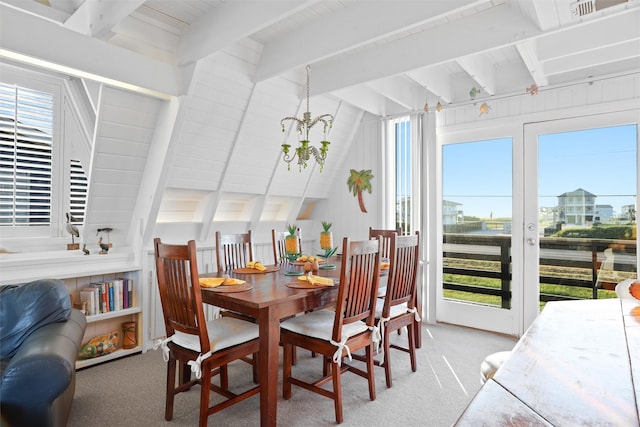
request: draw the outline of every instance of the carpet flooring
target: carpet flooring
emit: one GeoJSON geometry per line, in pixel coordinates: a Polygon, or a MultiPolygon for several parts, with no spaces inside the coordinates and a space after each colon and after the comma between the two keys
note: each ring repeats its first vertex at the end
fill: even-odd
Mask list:
{"type": "MultiPolygon", "coordinates": [[[[447,324],[426,325],[422,324],[423,345],[417,354],[418,372],[411,372],[408,354],[391,349],[393,388],[386,388],[383,368],[377,366],[375,373],[377,399],[370,402],[366,380],[351,373],[343,374],[344,427],[377,426],[396,426],[447,427],[453,424],[480,387],[480,364],[484,357],[493,352],[512,349],[516,342],[516,338],[447,324]]],[[[68,426],[110,426],[195,426],[198,422],[199,386],[175,398],[173,421],[164,421],[164,414],[166,365],[159,350],[143,353],[86,368],[77,372],[76,391],[68,426]]],[[[333,402],[329,399],[294,386],[291,400],[282,399],[281,374],[279,384],[278,425],[286,427],[327,426],[335,425],[333,402]]],[[[259,397],[257,395],[209,417],[208,425],[231,427],[259,426],[259,397]]],[[[320,359],[311,357],[307,351],[298,349],[298,362],[294,367],[294,375],[318,377],[322,369],[320,359]]],[[[240,389],[251,384],[251,367],[243,362],[236,362],[230,366],[230,383],[240,389]]],[[[393,334],[393,341],[406,343],[406,333],[400,336],[393,334]]]]}

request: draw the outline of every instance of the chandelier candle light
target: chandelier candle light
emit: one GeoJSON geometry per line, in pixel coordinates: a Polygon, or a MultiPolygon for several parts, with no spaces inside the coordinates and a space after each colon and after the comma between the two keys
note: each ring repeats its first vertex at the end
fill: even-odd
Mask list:
{"type": "Polygon", "coordinates": [[[307,167],[307,161],[313,156],[320,167],[320,171],[322,171],[330,143],[327,139],[327,134],[333,123],[334,117],[332,114],[323,114],[311,120],[311,114],[309,110],[309,83],[310,65],[306,65],[307,76],[306,87],[306,94],[307,98],[306,105],[306,111],[303,115],[303,120],[296,117],[286,117],[281,120],[281,127],[283,132],[285,132],[285,121],[295,121],[297,132],[305,139],[301,139],[299,145],[292,154],[290,151],[292,145],[285,143],[282,144],[283,159],[288,165],[288,170],[290,170],[290,163],[298,156],[297,162],[300,170],[307,167]],[[321,147],[319,149],[314,146],[310,145],[309,136],[309,132],[313,126],[320,122],[324,124],[324,140],[320,141],[321,147]]]}

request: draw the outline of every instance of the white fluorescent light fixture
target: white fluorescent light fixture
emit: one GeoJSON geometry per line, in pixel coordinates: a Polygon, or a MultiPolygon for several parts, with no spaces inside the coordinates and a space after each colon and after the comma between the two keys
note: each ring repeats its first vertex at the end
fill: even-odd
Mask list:
{"type": "Polygon", "coordinates": [[[172,99],[171,95],[161,92],[134,85],[87,72],[82,71],[69,67],[57,64],[0,48],[0,56],[40,67],[80,78],[90,79],[104,84],[132,91],[149,95],[158,98],[166,100],[172,99]]]}

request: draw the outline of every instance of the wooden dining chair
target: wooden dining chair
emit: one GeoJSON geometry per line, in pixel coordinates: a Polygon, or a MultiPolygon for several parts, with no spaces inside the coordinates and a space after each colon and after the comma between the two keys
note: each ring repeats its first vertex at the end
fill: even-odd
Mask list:
{"type": "Polygon", "coordinates": [[[162,244],[160,238],[154,238],[154,246],[158,286],[166,330],[166,339],[160,340],[154,345],[154,349],[162,348],[164,360],[168,362],[167,367],[165,418],[169,422],[173,417],[174,398],[176,394],[187,391],[196,384],[200,384],[199,426],[207,426],[208,416],[259,393],[259,386],[252,387],[240,393],[229,391],[227,364],[250,355],[255,359],[259,351],[258,325],[231,317],[223,317],[209,321],[205,320],[197,266],[195,241],[190,240],[187,245],[162,244]],[[225,399],[211,406],[209,400],[211,390],[219,394],[225,399]],[[220,386],[213,384],[212,377],[220,373],[220,386]],[[176,382],[176,368],[180,367],[176,382]]]}
{"type": "MultiPolygon", "coordinates": [[[[391,229],[374,229],[371,227],[369,227],[369,239],[373,239],[381,235],[381,257],[384,261],[388,261],[390,257],[390,240],[391,236],[396,235],[401,235],[401,229],[399,228],[395,230],[391,229]]],[[[378,295],[381,299],[386,293],[387,277],[383,277],[380,283],[378,295]]]]}
{"type": "MultiPolygon", "coordinates": [[[[283,262],[286,258],[286,250],[285,237],[290,233],[286,232],[279,232],[272,228],[272,243],[274,259],[274,265],[278,265],[283,262]]],[[[300,253],[302,253],[302,243],[301,239],[299,235],[297,235],[298,245],[299,250],[300,248],[300,253]]]]}
{"type": "Polygon", "coordinates": [[[394,229],[374,229],[371,227],[369,227],[369,239],[373,239],[379,236],[382,236],[381,246],[381,258],[390,258],[390,237],[393,235],[398,235],[398,236],[402,234],[400,228],[394,229]]]}
{"type": "Polygon", "coordinates": [[[415,351],[416,349],[417,335],[420,331],[420,319],[416,305],[417,297],[417,275],[419,263],[419,231],[413,235],[401,236],[392,235],[390,239],[390,265],[386,293],[384,299],[378,299],[376,310],[376,321],[382,337],[384,354],[382,362],[375,361],[376,365],[384,365],[386,384],[388,388],[392,387],[392,380],[390,354],[391,348],[403,351],[409,354],[412,371],[415,372],[417,368],[415,351]],[[408,330],[408,343],[406,347],[390,343],[390,332],[397,331],[406,326],[408,330]]]}
{"type": "Polygon", "coordinates": [[[281,322],[281,341],[284,347],[283,366],[283,399],[290,399],[293,384],[334,400],[335,416],[337,424],[343,422],[341,374],[350,371],[368,380],[370,400],[376,400],[373,362],[374,344],[378,342],[379,337],[374,318],[379,277],[380,251],[379,239],[353,242],[344,237],[342,255],[340,279],[335,311],[327,309],[314,311],[281,322]],[[305,348],[323,356],[327,374],[312,383],[292,376],[292,358],[294,346],[305,348]],[[367,367],[363,370],[343,362],[344,357],[351,359],[351,352],[365,349],[367,367]],[[332,381],[332,392],[321,386],[332,381]]]}
{"type": "Polygon", "coordinates": [[[251,261],[253,261],[253,246],[251,230],[246,233],[234,234],[223,234],[216,230],[216,259],[218,272],[227,272],[237,268],[244,268],[251,261]]]}

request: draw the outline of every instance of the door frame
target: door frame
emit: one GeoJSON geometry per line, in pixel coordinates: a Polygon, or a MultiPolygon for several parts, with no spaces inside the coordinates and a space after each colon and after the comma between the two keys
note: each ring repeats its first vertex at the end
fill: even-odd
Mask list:
{"type": "MultiPolygon", "coordinates": [[[[618,107],[605,112],[594,112],[588,109],[577,109],[570,111],[556,112],[553,117],[546,113],[539,114],[539,121],[526,121],[511,117],[481,126],[477,123],[447,128],[436,128],[435,140],[427,140],[424,160],[427,166],[430,194],[428,199],[430,207],[426,221],[433,236],[429,243],[430,254],[429,258],[428,291],[430,322],[444,322],[518,336],[522,336],[539,313],[539,243],[532,246],[526,245],[526,239],[533,238],[538,242],[537,189],[537,170],[538,166],[537,137],[532,137],[532,130],[543,129],[545,133],[579,130],[583,128],[604,127],[635,123],[639,128],[637,162],[640,167],[640,109],[622,102],[618,107]],[[522,283],[523,286],[512,286],[512,308],[504,313],[495,313],[498,309],[459,302],[442,303],[442,145],[459,142],[477,141],[505,137],[512,137],[513,160],[512,262],[512,283],[522,283]],[[525,226],[530,223],[537,225],[531,230],[525,226]],[[525,199],[525,194],[536,194],[533,198],[525,199]]],[[[640,174],[637,175],[636,205],[640,200],[640,174]]],[[[640,272],[640,256],[637,267],[640,272]]]]}
{"type": "MultiPolygon", "coordinates": [[[[443,263],[442,254],[443,248],[442,193],[442,155],[443,147],[450,144],[505,138],[512,139],[512,168],[514,172],[522,169],[523,157],[522,129],[520,124],[501,123],[491,126],[486,126],[481,128],[471,127],[453,131],[438,132],[436,137],[435,164],[435,173],[431,175],[434,183],[435,225],[435,234],[434,268],[436,288],[436,321],[450,323],[517,336],[522,335],[522,310],[523,298],[522,287],[512,286],[512,309],[507,309],[444,299],[442,286],[443,280],[443,263]]],[[[522,263],[513,262],[516,257],[522,257],[523,227],[523,191],[516,191],[523,188],[523,179],[518,177],[518,173],[513,173],[512,189],[512,283],[522,283],[523,275],[522,263]]]]}

